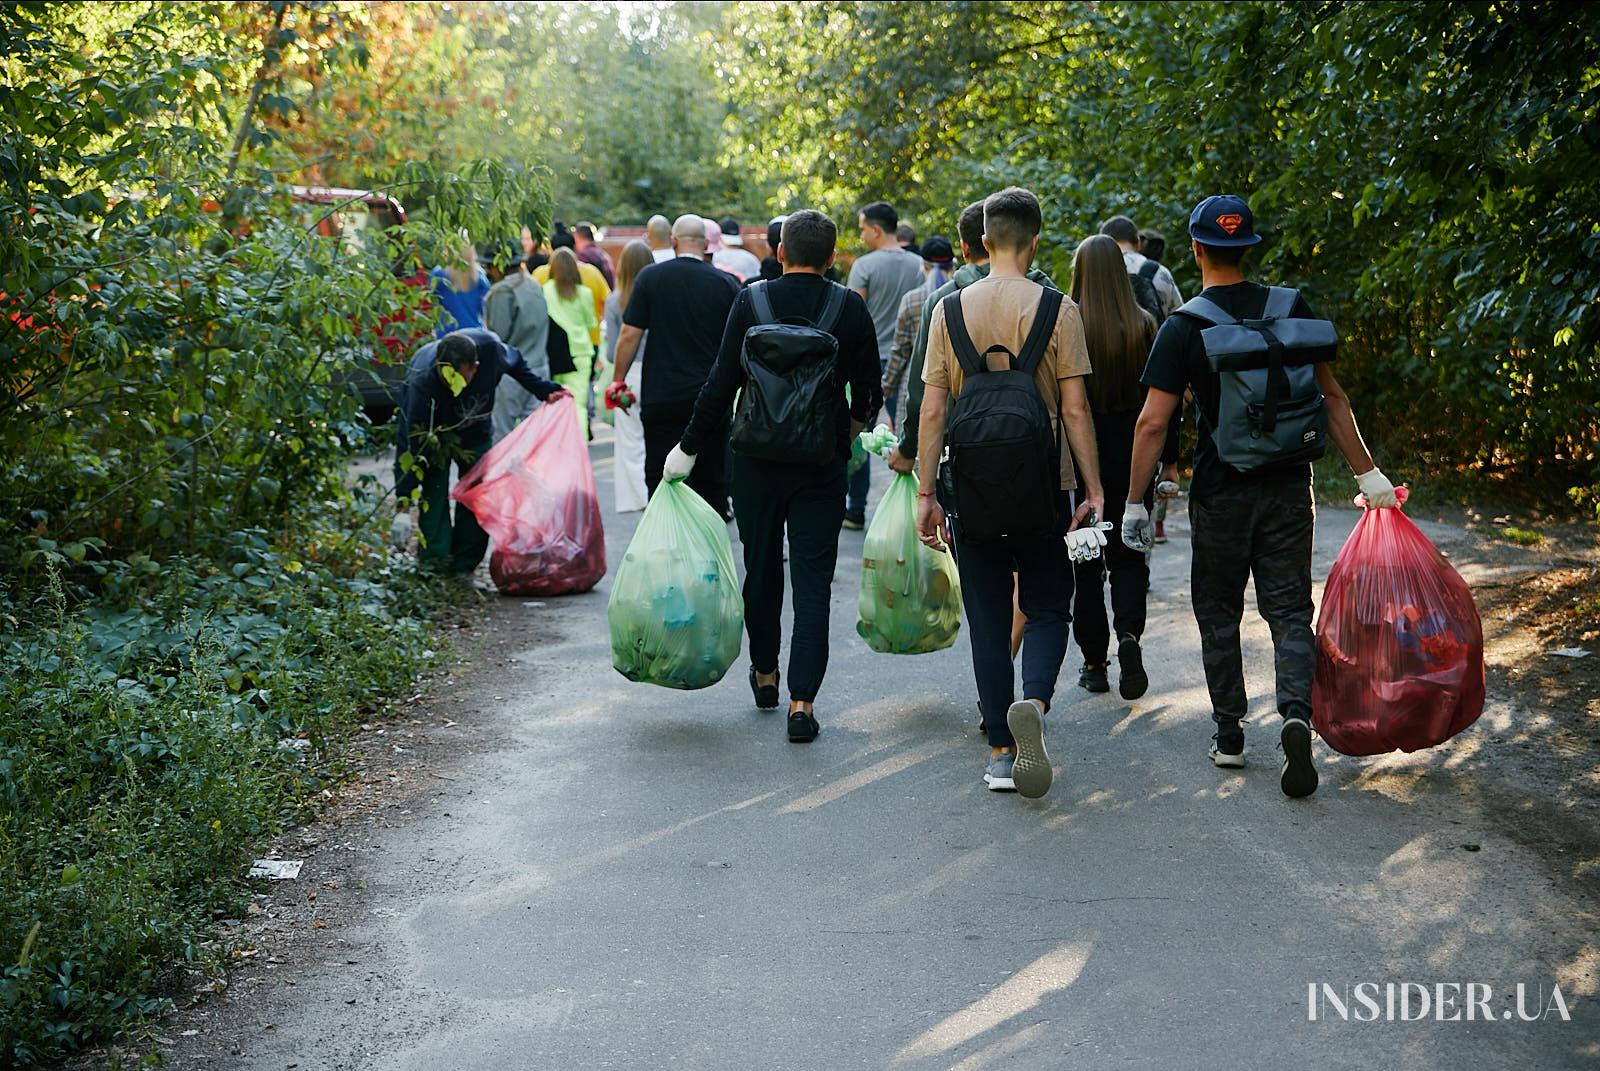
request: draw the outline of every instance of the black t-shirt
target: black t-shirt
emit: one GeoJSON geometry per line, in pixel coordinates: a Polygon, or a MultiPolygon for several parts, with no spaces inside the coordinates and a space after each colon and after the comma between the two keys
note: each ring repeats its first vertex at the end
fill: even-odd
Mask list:
{"type": "MultiPolygon", "coordinates": [[[[1193,389],[1200,415],[1190,496],[1201,499],[1236,482],[1262,478],[1311,480],[1310,464],[1288,466],[1244,474],[1219,460],[1211,433],[1217,422],[1221,389],[1218,375],[1210,370],[1200,333],[1207,325],[1186,315],[1169,315],[1160,328],[1141,380],[1145,386],[1181,396],[1187,386],[1193,389]]],[[[1205,289],[1201,295],[1240,320],[1260,317],[1265,310],[1270,288],[1250,281],[1205,289]]],[[[1298,298],[1290,314],[1291,318],[1315,318],[1303,297],[1298,298]]]]}
{"type": "MultiPolygon", "coordinates": [[[[838,342],[838,409],[843,414],[846,383],[850,389],[849,415],[839,421],[839,456],[847,459],[850,453],[850,418],[865,425],[875,417],[882,404],[881,379],[876,330],[863,298],[848,291],[833,333],[838,342]]],[[[736,393],[745,383],[741,359],[745,333],[757,323],[747,288],[740,292],[727,320],[716,362],[695,404],[693,416],[682,437],[683,450],[694,455],[715,444],[712,440],[726,434],[728,413],[736,393]]],[[[839,285],[814,274],[795,271],[765,284],[775,318],[801,318],[813,322],[821,315],[831,287],[839,285]]],[[[650,336],[650,360],[655,360],[655,335],[650,336]]]]}
{"type": "Polygon", "coordinates": [[[635,280],[630,299],[622,315],[623,323],[648,331],[648,359],[644,362],[640,403],[643,409],[657,403],[692,401],[697,396],[712,367],[734,299],[740,291],[736,277],[698,258],[678,257],[644,267],[635,280]]]}

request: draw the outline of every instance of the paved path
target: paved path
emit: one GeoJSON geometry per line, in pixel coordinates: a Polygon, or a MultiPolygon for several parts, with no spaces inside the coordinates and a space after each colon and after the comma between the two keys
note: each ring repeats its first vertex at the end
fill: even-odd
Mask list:
{"type": "MultiPolygon", "coordinates": [[[[1425,756],[1356,761],[1319,750],[1323,787],[1310,801],[1287,801],[1278,790],[1266,627],[1247,615],[1247,667],[1255,699],[1248,771],[1222,774],[1204,757],[1211,727],[1188,600],[1186,521],[1174,511],[1172,544],[1158,551],[1148,639],[1151,693],[1135,705],[1077,690],[1074,654],[1051,725],[1057,784],[1039,803],[985,791],[967,648],[914,658],[873,655],[853,634],[861,534],[845,533],[834,599],[834,657],[819,709],[825,732],[811,747],[786,744],[780,717],[754,712],[740,666],[717,688],[686,694],[631,685],[611,670],[604,612],[608,588],[526,610],[506,600],[494,611],[503,630],[534,622],[543,639],[518,646],[508,666],[475,669],[498,746],[464,761],[446,794],[381,836],[367,868],[371,911],[339,936],[360,952],[362,982],[333,969],[262,994],[276,1026],[254,1036],[230,1065],[243,1068],[526,1069],[1162,1068],[1563,1068],[1600,1062],[1596,908],[1581,877],[1600,863],[1535,850],[1514,834],[1520,818],[1492,812],[1455,773],[1512,717],[1502,702],[1453,746],[1425,756]],[[1345,988],[1363,982],[1488,983],[1496,1017],[1510,1013],[1512,986],[1526,984],[1529,1008],[1559,982],[1572,1021],[1378,1022],[1308,1021],[1308,983],[1345,988]]],[[[1349,529],[1353,513],[1323,511],[1318,542],[1319,578],[1349,529]]],[[[638,517],[607,515],[611,561],[618,562],[638,517]]],[[[595,445],[604,502],[611,503],[609,445],[595,445]]]]}

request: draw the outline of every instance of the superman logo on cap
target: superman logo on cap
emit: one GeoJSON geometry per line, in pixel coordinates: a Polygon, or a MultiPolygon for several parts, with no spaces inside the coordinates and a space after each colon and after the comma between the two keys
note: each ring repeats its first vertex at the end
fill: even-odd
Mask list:
{"type": "Polygon", "coordinates": [[[1233,235],[1243,222],[1243,215],[1236,213],[1226,213],[1217,216],[1215,222],[1229,236],[1233,235]]]}

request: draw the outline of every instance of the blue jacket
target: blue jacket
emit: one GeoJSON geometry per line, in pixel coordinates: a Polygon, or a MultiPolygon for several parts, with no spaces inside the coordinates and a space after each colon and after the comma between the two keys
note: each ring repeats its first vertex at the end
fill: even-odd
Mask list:
{"type": "Polygon", "coordinates": [[[472,287],[464,292],[456,290],[448,272],[443,267],[436,267],[430,272],[433,294],[442,311],[436,329],[436,339],[456,330],[482,327],[485,298],[491,288],[487,277],[480,269],[476,273],[472,287]]]}
{"type": "Polygon", "coordinates": [[[417,488],[417,474],[401,470],[400,457],[408,451],[417,459],[429,455],[422,441],[432,432],[448,433],[464,448],[486,448],[491,440],[491,417],[496,390],[501,379],[508,375],[542,401],[561,386],[534,374],[519,351],[504,344],[494,333],[479,327],[458,332],[474,339],[480,365],[460,396],[453,395],[437,371],[437,341],[424,345],[411,360],[400,392],[396,418],[395,494],[402,498],[417,488]]]}

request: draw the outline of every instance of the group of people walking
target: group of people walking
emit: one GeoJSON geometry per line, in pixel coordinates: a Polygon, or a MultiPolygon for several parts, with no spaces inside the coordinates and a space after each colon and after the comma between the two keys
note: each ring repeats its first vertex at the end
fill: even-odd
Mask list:
{"type": "MultiPolygon", "coordinates": [[[[754,705],[775,710],[787,681],[789,740],[814,741],[829,650],[829,607],[841,529],[864,525],[868,486],[847,474],[853,438],[883,411],[901,436],[888,465],[918,478],[918,535],[929,548],[953,553],[962,586],[990,790],[1041,797],[1053,779],[1045,732],[1070,638],[1084,654],[1078,684],[1092,692],[1108,692],[1113,649],[1121,697],[1137,700],[1150,686],[1142,647],[1156,511],[1178,493],[1179,421],[1188,396],[1198,432],[1190,497],[1194,604],[1215,728],[1208,755],[1219,767],[1243,766],[1246,704],[1239,639],[1245,585],[1252,575],[1275,648],[1283,792],[1304,797],[1317,787],[1310,731],[1312,502],[1309,463],[1330,440],[1350,463],[1370,508],[1394,506],[1395,492],[1365,449],[1349,403],[1331,371],[1333,332],[1294,291],[1246,281],[1243,256],[1259,240],[1248,205],[1236,196],[1207,197],[1192,211],[1188,231],[1204,290],[1187,304],[1161,258],[1165,240],[1118,215],[1077,246],[1066,291],[1033,266],[1043,224],[1033,193],[1012,186],[967,206],[958,220],[959,268],[952,243],[937,235],[920,242],[886,202],[865,205],[856,220],[864,247],[842,284],[835,281],[836,225],[823,213],[805,209],[773,221],[770,256],[743,278],[715,260],[708,221],[696,215],[652,219],[647,238],[624,249],[607,296],[561,315],[580,336],[603,319],[613,380],[604,397],[617,410],[619,505],[624,444],[642,451],[641,480],[627,501],[642,504],[663,480],[683,480],[739,530],[746,570],[743,592],[754,705]],[[786,674],[779,670],[785,563],[795,607],[786,674]]],[[[518,320],[538,276],[499,283],[502,331],[447,334],[430,360],[452,362],[470,348],[504,398],[504,420],[579,381],[545,376],[513,354],[539,342],[518,320]]],[[[554,266],[540,290],[550,317],[585,284],[580,272],[554,266]]],[[[419,352],[412,375],[438,379],[419,352]]]]}

